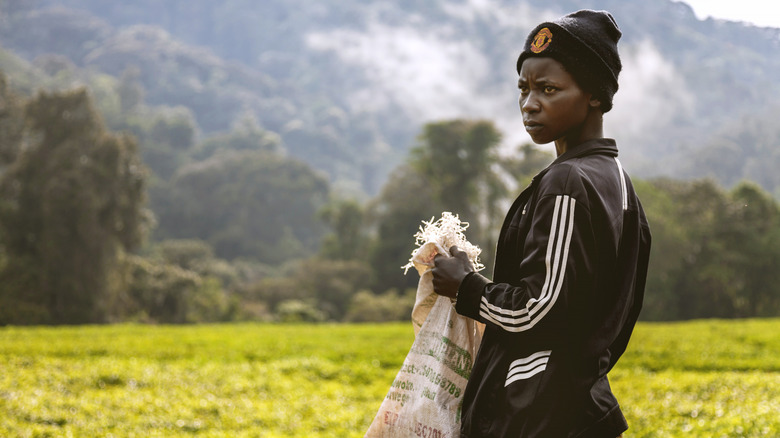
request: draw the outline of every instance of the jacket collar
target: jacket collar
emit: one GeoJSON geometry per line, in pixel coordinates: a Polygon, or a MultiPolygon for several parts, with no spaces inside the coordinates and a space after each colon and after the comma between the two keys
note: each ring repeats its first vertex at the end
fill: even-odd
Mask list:
{"type": "MultiPolygon", "coordinates": [[[[545,173],[549,171],[551,167],[559,163],[572,159],[583,157],[589,155],[601,154],[613,157],[618,157],[618,151],[615,139],[605,138],[601,138],[587,141],[567,151],[556,159],[549,165],[534,176],[528,186],[524,191],[530,193],[532,189],[545,173]]],[[[517,203],[523,197],[522,193],[516,202],[517,203]]]]}
{"type": "MultiPolygon", "coordinates": [[[[586,141],[585,142],[569,150],[560,156],[544,169],[534,176],[529,184],[514,201],[508,213],[502,226],[501,235],[506,235],[506,231],[513,219],[515,212],[528,201],[542,177],[553,166],[564,161],[590,155],[601,154],[613,157],[618,157],[618,150],[614,139],[603,138],[586,141]]],[[[500,251],[504,243],[500,239],[497,251],[500,251]]],[[[499,268],[497,262],[494,271],[499,268]]]]}
{"type": "Polygon", "coordinates": [[[572,159],[594,154],[602,154],[614,157],[618,157],[618,150],[614,139],[606,138],[600,138],[587,141],[573,148],[568,150],[553,161],[550,166],[572,159]]]}

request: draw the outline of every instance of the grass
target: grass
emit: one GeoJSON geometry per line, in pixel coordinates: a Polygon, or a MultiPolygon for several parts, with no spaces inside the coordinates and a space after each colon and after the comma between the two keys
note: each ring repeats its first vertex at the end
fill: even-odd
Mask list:
{"type": "MultiPolygon", "coordinates": [[[[63,327],[0,328],[0,437],[180,437],[362,437],[399,369],[413,340],[411,323],[398,324],[334,325],[285,325],[239,324],[188,326],[152,326],[130,325],[63,327]]],[[[681,323],[639,324],[628,350],[609,377],[631,427],[624,437],[740,437],[780,437],[780,319],[768,320],[700,321],[681,323]]]]}

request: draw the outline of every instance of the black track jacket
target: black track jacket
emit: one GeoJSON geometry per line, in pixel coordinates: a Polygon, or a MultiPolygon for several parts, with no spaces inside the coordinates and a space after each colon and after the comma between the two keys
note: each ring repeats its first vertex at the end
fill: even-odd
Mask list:
{"type": "Polygon", "coordinates": [[[564,153],[535,177],[510,208],[499,236],[493,282],[477,273],[470,273],[460,285],[456,305],[458,313],[486,323],[486,330],[464,395],[461,436],[465,438],[509,437],[582,437],[615,438],[628,428],[627,423],[610,388],[607,375],[625,349],[641,308],[644,292],[651,237],[646,217],[628,176],[621,168],[614,139],[599,139],[582,144],[564,153]]]}

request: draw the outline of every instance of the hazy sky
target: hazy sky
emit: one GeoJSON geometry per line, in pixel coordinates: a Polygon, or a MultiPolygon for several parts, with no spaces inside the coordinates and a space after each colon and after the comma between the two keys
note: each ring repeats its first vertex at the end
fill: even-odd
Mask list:
{"type": "Polygon", "coordinates": [[[717,18],[735,21],[745,21],[760,26],[768,26],[780,28],[780,2],[773,0],[681,0],[692,7],[698,18],[705,19],[709,16],[717,18]]]}

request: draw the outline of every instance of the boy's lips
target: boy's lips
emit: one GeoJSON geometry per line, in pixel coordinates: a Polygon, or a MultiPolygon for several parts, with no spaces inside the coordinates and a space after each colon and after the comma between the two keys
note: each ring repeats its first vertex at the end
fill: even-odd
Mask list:
{"type": "Polygon", "coordinates": [[[537,131],[543,127],[544,126],[540,123],[533,121],[528,120],[530,121],[524,121],[525,128],[527,132],[530,132],[537,131]]]}

